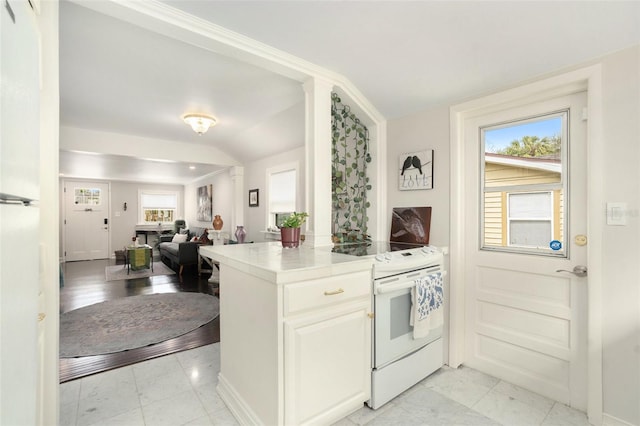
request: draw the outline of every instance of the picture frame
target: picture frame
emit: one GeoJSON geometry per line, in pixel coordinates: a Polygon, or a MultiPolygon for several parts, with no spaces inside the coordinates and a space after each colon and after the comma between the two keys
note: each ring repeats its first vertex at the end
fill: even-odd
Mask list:
{"type": "Polygon", "coordinates": [[[423,150],[423,151],[403,153],[399,156],[398,169],[398,176],[399,180],[398,187],[400,191],[433,189],[433,168],[434,150],[423,150]]]}
{"type": "Polygon", "coordinates": [[[208,184],[197,188],[197,220],[204,222],[212,222],[212,184],[208,184]]]}
{"type": "Polygon", "coordinates": [[[259,189],[253,189],[249,190],[249,207],[258,207],[259,205],[259,189]]]}

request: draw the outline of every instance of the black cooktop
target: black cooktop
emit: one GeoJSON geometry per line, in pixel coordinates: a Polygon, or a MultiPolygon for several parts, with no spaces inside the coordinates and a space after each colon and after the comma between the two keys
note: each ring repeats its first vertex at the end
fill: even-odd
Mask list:
{"type": "Polygon", "coordinates": [[[425,246],[425,244],[419,244],[396,242],[374,241],[367,241],[369,242],[346,243],[338,244],[334,245],[332,252],[357,256],[376,256],[374,255],[393,251],[397,251],[413,249],[425,246]]]}

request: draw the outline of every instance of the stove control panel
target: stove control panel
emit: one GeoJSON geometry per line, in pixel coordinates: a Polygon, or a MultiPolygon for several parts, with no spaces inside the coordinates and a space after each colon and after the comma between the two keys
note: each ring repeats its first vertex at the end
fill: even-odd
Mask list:
{"type": "Polygon", "coordinates": [[[433,246],[424,246],[424,247],[380,253],[375,256],[374,272],[375,276],[379,277],[383,275],[387,275],[440,264],[443,262],[443,251],[433,246]]]}

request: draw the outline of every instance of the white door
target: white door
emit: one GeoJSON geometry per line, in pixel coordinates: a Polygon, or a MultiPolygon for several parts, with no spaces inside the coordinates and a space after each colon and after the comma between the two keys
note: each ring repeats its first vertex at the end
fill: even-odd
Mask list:
{"type": "Polygon", "coordinates": [[[65,203],[64,229],[65,241],[65,261],[71,261],[99,259],[109,258],[109,184],[89,181],[65,181],[64,185],[65,203]]]}
{"type": "Polygon", "coordinates": [[[466,120],[464,126],[465,164],[464,193],[466,210],[464,243],[465,259],[465,364],[482,371],[579,409],[587,410],[587,356],[586,347],[587,325],[587,277],[557,270],[571,271],[577,266],[586,266],[587,253],[586,154],[586,91],[533,103],[481,112],[466,120]]]}
{"type": "Polygon", "coordinates": [[[40,199],[39,180],[40,113],[41,101],[39,89],[41,74],[40,60],[42,53],[39,46],[42,39],[35,12],[29,2],[23,0],[3,2],[0,9],[0,196],[3,200],[0,204],[0,425],[37,425],[40,415],[37,393],[44,373],[39,362],[42,351],[38,339],[38,300],[39,266],[43,263],[38,249],[40,210],[37,204],[27,207],[11,201],[12,196],[30,199],[40,199]]]}

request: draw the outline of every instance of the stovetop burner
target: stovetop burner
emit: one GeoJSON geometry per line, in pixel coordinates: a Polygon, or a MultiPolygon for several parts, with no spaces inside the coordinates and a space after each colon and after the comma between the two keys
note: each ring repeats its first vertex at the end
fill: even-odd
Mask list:
{"type": "Polygon", "coordinates": [[[350,243],[335,244],[331,252],[357,256],[373,256],[390,252],[414,249],[426,246],[423,244],[417,244],[397,242],[373,241],[366,242],[350,243]]]}

